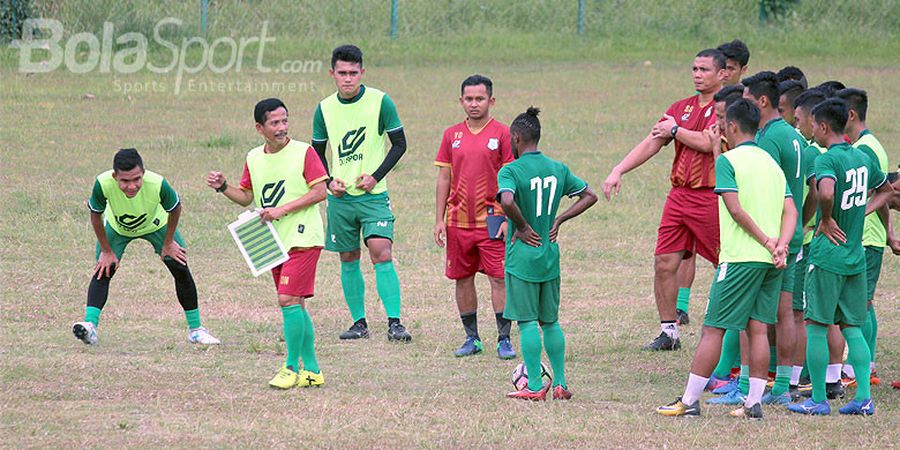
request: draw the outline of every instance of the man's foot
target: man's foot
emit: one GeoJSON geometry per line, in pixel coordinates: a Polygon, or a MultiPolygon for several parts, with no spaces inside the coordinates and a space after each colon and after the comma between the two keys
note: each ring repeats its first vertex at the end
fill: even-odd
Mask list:
{"type": "Polygon", "coordinates": [[[541,389],[537,391],[532,391],[526,387],[518,391],[510,392],[506,394],[508,398],[536,401],[546,401],[546,395],[550,388],[550,383],[545,383],[541,389]]]}
{"type": "Polygon", "coordinates": [[[720,397],[711,398],[706,400],[706,404],[715,405],[736,405],[743,404],[746,399],[746,395],[742,394],[739,389],[736,389],[720,397]]]}
{"type": "Polygon", "coordinates": [[[714,375],[712,375],[709,380],[705,389],[707,391],[712,392],[730,383],[733,379],[727,378],[725,379],[719,378],[714,375]]]}
{"type": "Polygon", "coordinates": [[[571,391],[561,385],[556,385],[558,386],[553,387],[553,393],[552,395],[554,400],[567,400],[571,399],[572,395],[573,395],[571,391]]]}
{"type": "Polygon", "coordinates": [[[297,378],[296,385],[302,387],[319,387],[324,385],[325,381],[324,375],[321,372],[317,374],[306,370],[302,370],[298,373],[297,378]]]}
{"type": "Polygon", "coordinates": [[[810,415],[829,415],[831,411],[830,406],[827,400],[817,403],[810,398],[801,403],[795,403],[788,405],[788,410],[792,412],[810,415]]]}
{"type": "Polygon", "coordinates": [[[838,398],[842,398],[845,394],[845,389],[841,382],[839,381],[832,383],[826,383],[826,395],[829,400],[838,398]]]}
{"type": "Polygon", "coordinates": [[[280,389],[289,389],[297,384],[298,373],[286,366],[283,366],[276,374],[274,378],[269,382],[269,386],[280,389]]]}
{"type": "Polygon", "coordinates": [[[408,342],[412,339],[410,334],[400,322],[394,322],[389,325],[388,334],[388,340],[391,341],[397,340],[396,341],[408,342]]]}
{"type": "Polygon", "coordinates": [[[688,313],[685,311],[680,309],[676,309],[676,323],[679,325],[689,325],[690,321],[688,313]]]}
{"type": "Polygon", "coordinates": [[[665,332],[661,332],[659,336],[655,338],[652,342],[642,347],[642,350],[659,351],[679,350],[681,347],[680,339],[671,339],[665,332]]]}
{"type": "Polygon", "coordinates": [[[857,382],[856,378],[852,378],[847,375],[846,373],[842,372],[841,373],[841,378],[840,382],[844,388],[855,386],[857,382]]]}
{"type": "Polygon", "coordinates": [[[656,410],[659,415],[674,417],[681,416],[700,416],[700,404],[699,399],[690,405],[686,405],[681,401],[681,397],[679,397],[674,401],[667,405],[658,407],[656,410]]]}
{"type": "Polygon", "coordinates": [[[754,419],[758,420],[763,418],[763,415],[760,403],[757,403],[749,408],[743,405],[739,408],[730,412],[730,416],[735,417],[742,417],[750,419],[754,419]]]}
{"type": "Polygon", "coordinates": [[[839,409],[839,414],[858,415],[873,415],[875,412],[875,405],[871,398],[864,400],[852,400],[847,404],[839,409]]]}
{"type": "Polygon", "coordinates": [[[221,344],[220,340],[215,337],[209,333],[208,329],[204,327],[196,328],[190,330],[188,336],[188,341],[193,344],[210,345],[216,345],[221,344]]]}
{"type": "Polygon", "coordinates": [[[731,392],[739,389],[739,378],[733,378],[725,384],[712,390],[712,393],[718,395],[725,395],[731,392]]]}
{"type": "Polygon", "coordinates": [[[347,330],[341,333],[339,337],[342,340],[352,340],[364,338],[368,338],[369,334],[366,323],[361,320],[356,322],[347,330]]]}
{"type": "Polygon", "coordinates": [[[74,336],[86,344],[93,345],[98,342],[97,330],[95,325],[91,322],[75,322],[72,329],[74,336]]]}
{"type": "Polygon", "coordinates": [[[771,390],[763,395],[761,402],[762,404],[771,405],[780,405],[785,406],[791,403],[792,399],[790,392],[785,392],[780,395],[773,395],[771,390]]]}
{"type": "Polygon", "coordinates": [[[483,345],[480,339],[472,336],[468,336],[464,344],[459,348],[454,353],[456,357],[461,357],[468,356],[480,353],[483,351],[483,345]]]}
{"type": "Polygon", "coordinates": [[[512,359],[516,357],[516,353],[511,344],[509,337],[506,337],[499,340],[497,347],[498,356],[500,359],[507,360],[512,359]]]}

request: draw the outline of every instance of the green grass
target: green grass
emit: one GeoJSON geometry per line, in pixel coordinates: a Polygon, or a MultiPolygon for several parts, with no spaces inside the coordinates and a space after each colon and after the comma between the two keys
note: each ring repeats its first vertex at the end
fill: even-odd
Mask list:
{"type": "MultiPolygon", "coordinates": [[[[683,42],[684,48],[657,58],[663,43],[646,53],[638,46],[608,49],[611,58],[580,58],[567,50],[555,60],[553,45],[536,46],[525,56],[500,51],[499,59],[443,57],[405,42],[372,50],[366,82],[389,92],[397,104],[411,146],[388,181],[397,220],[395,256],[402,287],[404,320],[415,338],[408,346],[386,342],[384,313],[376,298],[371,264],[363,263],[372,338],[362,342],[339,342],[336,335],[351,323],[340,290],[338,257],[324,252],[318,268],[316,297],[308,303],[316,327],[318,357],[327,379],[326,388],[275,393],[264,385],[284,360],[281,321],[270,277],[251,278],[225,227],[241,210],[205,186],[206,172],[219,169],[236,182],[247,151],[260,142],[251,119],[255,101],[276,94],[289,104],[293,137],[308,141],[315,103],[334,89],[327,74],[200,73],[196,80],[304,82],[307,89],[294,92],[236,91],[221,93],[186,89],[174,96],[172,74],[76,75],[61,71],[30,76],[2,68],[0,180],[0,253],[3,289],[0,303],[0,429],[9,447],[289,447],[729,447],[746,446],[749,441],[760,447],[892,447],[899,441],[897,393],[884,384],[873,389],[879,411],[873,418],[806,418],[768,407],[762,424],[730,420],[726,408],[707,408],[698,420],[671,420],[655,416],[653,409],[680,394],[699,335],[697,324],[685,328],[684,351],[666,354],[641,353],[637,348],[658,332],[652,293],[652,254],[671,161],[670,148],[624,179],[623,193],[611,204],[604,201],[562,228],[563,273],[561,323],[567,336],[568,378],[576,396],[570,403],[522,404],[504,399],[516,361],[503,362],[488,354],[460,360],[451,356],[463,337],[453,299],[453,284],[443,277],[443,252],[432,243],[434,171],[432,164],[443,129],[464,117],[457,102],[459,81],[473,72],[485,72],[495,80],[495,117],[506,122],[530,105],[543,107],[544,148],[598,189],[610,168],[637,142],[672,101],[691,94],[688,62],[696,50],[719,40],[683,42]],[[186,344],[184,320],[167,273],[148,245],[137,241],[126,252],[101,321],[99,346],[89,348],[71,338],[70,323],[81,318],[95,249],[86,204],[93,178],[109,167],[115,149],[129,146],[139,148],[149,169],[165,174],[184,200],[182,227],[198,286],[204,322],[225,344],[213,349],[186,344]],[[123,93],[116,83],[167,83],[168,90],[123,93]]],[[[870,91],[870,126],[888,148],[900,139],[893,99],[900,97],[897,60],[805,52],[766,40],[751,45],[753,70],[797,63],[814,83],[835,78],[870,91]]],[[[880,311],[879,366],[884,382],[899,378],[898,258],[886,256],[876,302],[880,311]]],[[[702,317],[713,268],[699,263],[690,313],[696,323],[702,317]]],[[[487,344],[494,340],[486,279],[478,278],[482,332],[487,344]]],[[[332,43],[317,43],[305,55],[322,59],[332,43]]],[[[286,42],[272,55],[273,60],[307,44],[286,42]]],[[[604,39],[587,37],[583,46],[604,48],[604,39]]],[[[439,45],[480,42],[462,36],[439,45]]],[[[499,45],[503,37],[488,37],[487,43],[499,45]]]]}

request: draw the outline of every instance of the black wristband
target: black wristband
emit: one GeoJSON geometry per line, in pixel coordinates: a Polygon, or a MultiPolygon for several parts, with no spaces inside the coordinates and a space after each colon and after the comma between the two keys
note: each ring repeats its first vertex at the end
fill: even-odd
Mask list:
{"type": "Polygon", "coordinates": [[[223,181],[222,185],[218,188],[215,189],[215,191],[219,193],[223,193],[227,188],[227,181],[223,181]]]}

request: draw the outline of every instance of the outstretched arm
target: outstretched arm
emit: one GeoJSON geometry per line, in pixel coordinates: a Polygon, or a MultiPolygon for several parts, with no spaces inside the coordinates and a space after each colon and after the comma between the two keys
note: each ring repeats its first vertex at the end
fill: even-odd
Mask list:
{"type": "Polygon", "coordinates": [[[598,197],[590,187],[587,187],[577,195],[579,197],[577,201],[555,219],[553,226],[550,231],[549,238],[551,242],[556,242],[560,225],[565,222],[581,214],[596,203],[598,197]]]}
{"type": "Polygon", "coordinates": [[[213,171],[208,174],[207,185],[217,191],[222,193],[233,202],[245,207],[250,205],[253,200],[253,192],[242,188],[233,186],[228,184],[224,176],[221,172],[213,171]]]}
{"type": "Polygon", "coordinates": [[[603,187],[603,191],[605,198],[609,201],[612,195],[618,195],[621,188],[621,179],[623,175],[640,166],[660,151],[661,148],[668,143],[669,139],[661,137],[654,137],[652,132],[638,144],[623,158],[621,162],[614,167],[604,182],[603,187]]]}

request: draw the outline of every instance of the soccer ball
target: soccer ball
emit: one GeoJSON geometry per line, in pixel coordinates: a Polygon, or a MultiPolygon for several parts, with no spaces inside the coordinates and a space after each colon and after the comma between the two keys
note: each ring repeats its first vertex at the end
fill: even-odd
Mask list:
{"type": "MultiPolygon", "coordinates": [[[[524,361],[516,366],[512,374],[512,382],[517,391],[527,388],[528,384],[528,373],[524,361]]],[[[546,365],[542,361],[541,366],[541,377],[544,383],[550,383],[552,379],[551,375],[546,365]]]]}

